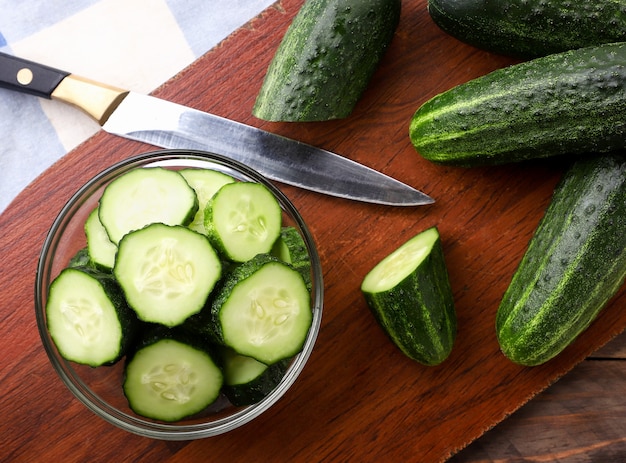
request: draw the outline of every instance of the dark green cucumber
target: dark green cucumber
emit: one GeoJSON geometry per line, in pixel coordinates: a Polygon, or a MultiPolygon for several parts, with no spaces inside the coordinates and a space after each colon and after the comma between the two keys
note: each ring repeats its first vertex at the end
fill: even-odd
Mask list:
{"type": "Polygon", "coordinates": [[[626,147],[626,43],[617,43],[563,52],[503,68],[463,84],[436,96],[425,103],[415,112],[410,124],[410,138],[415,148],[424,158],[437,163],[467,166],[504,163],[551,156],[608,152],[626,147]]]}
{"type": "Polygon", "coordinates": [[[177,421],[200,412],[218,399],[223,383],[223,374],[216,359],[216,355],[208,344],[183,331],[158,328],[147,331],[139,341],[136,350],[128,357],[125,367],[123,386],[124,393],[132,410],[139,415],[149,418],[169,422],[177,421]]]}
{"type": "Polygon", "coordinates": [[[532,58],[584,47],[622,41],[626,41],[626,2],[611,0],[575,1],[565,0],[428,0],[428,10],[433,21],[443,30],[452,36],[466,43],[488,51],[525,58],[532,58]]]}
{"type": "Polygon", "coordinates": [[[250,357],[240,355],[229,349],[223,349],[222,358],[224,374],[224,383],[222,391],[233,405],[238,406],[251,405],[259,402],[272,392],[280,382],[286,373],[289,364],[289,360],[283,360],[268,366],[250,357]]]}
{"type": "Polygon", "coordinates": [[[348,117],[365,89],[392,39],[399,21],[401,6],[401,0],[307,0],[299,11],[286,33],[270,65],[253,109],[253,114],[260,119],[275,121],[317,121],[348,117]]]}
{"type": "Polygon", "coordinates": [[[433,366],[441,363],[450,355],[456,336],[456,314],[453,297],[438,230],[433,226],[413,237],[377,264],[365,277],[361,286],[361,290],[369,307],[378,323],[396,346],[408,357],[423,364],[433,366]]]}
{"type": "Polygon", "coordinates": [[[497,312],[496,329],[502,352],[513,362],[530,366],[544,363],[557,355],[577,338],[592,322],[610,299],[622,285],[626,276],[626,157],[606,155],[579,160],[568,170],[555,190],[552,200],[536,230],[504,296],[497,312]]]}
{"type": "Polygon", "coordinates": [[[88,267],[67,267],[51,282],[46,308],[47,326],[50,334],[60,354],[67,360],[91,366],[110,365],[116,362],[127,353],[133,341],[138,324],[137,320],[133,312],[127,305],[120,288],[110,274],[102,273],[88,267]]]}

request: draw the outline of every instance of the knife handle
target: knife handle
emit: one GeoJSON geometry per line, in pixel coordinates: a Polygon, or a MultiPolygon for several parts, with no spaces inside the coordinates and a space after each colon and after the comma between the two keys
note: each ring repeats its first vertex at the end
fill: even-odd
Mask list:
{"type": "Polygon", "coordinates": [[[2,53],[0,53],[0,87],[49,99],[59,100],[77,107],[82,110],[94,119],[102,126],[129,92],[125,90],[103,84],[50,67],[27,60],[2,53]]]}
{"type": "Polygon", "coordinates": [[[62,80],[70,74],[60,70],[6,54],[0,52],[0,87],[45,98],[50,99],[53,92],[62,80]]]}

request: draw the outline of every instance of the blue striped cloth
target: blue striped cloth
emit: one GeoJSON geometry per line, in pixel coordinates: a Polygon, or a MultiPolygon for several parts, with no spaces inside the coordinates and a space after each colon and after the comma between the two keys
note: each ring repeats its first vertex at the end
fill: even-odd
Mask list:
{"type": "MultiPolygon", "coordinates": [[[[208,51],[232,32],[272,4],[275,0],[68,0],[61,2],[41,0],[0,0],[0,51],[29,59],[105,83],[143,93],[149,93],[208,51]]],[[[60,103],[0,89],[0,214],[20,192],[53,163],[99,130],[98,125],[76,109],[60,103]]]]}

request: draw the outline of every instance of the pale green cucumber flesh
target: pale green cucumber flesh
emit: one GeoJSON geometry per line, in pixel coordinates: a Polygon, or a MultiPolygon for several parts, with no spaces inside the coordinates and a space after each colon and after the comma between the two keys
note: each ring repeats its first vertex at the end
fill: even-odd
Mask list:
{"type": "Polygon", "coordinates": [[[198,199],[198,209],[191,223],[187,224],[190,229],[206,235],[204,224],[204,213],[207,203],[220,188],[226,184],[236,181],[232,176],[216,170],[206,169],[187,168],[178,171],[194,190],[198,199]]]}
{"type": "Polygon", "coordinates": [[[567,347],[593,322],[609,300],[622,285],[626,276],[626,205],[626,162],[623,157],[604,156],[577,161],[565,174],[555,191],[552,200],[538,226],[499,306],[496,319],[496,330],[501,349],[506,356],[516,363],[529,366],[542,364],[559,354],[567,347]]]}
{"type": "Polygon", "coordinates": [[[438,231],[435,226],[413,237],[377,264],[365,277],[360,288],[368,305],[378,323],[394,344],[408,357],[426,365],[439,365],[450,355],[456,336],[456,315],[453,297],[438,231]]]}
{"type": "Polygon", "coordinates": [[[181,324],[185,319],[201,310],[213,288],[221,276],[221,263],[217,254],[205,236],[182,226],[171,226],[157,223],[127,234],[120,242],[114,270],[114,274],[123,289],[129,304],[135,311],[141,320],[170,326],[181,324]]]}
{"type": "Polygon", "coordinates": [[[152,223],[163,223],[169,225],[186,225],[192,221],[198,209],[198,202],[195,192],[180,174],[175,171],[159,167],[132,169],[111,182],[105,189],[101,198],[99,208],[99,215],[100,221],[105,228],[110,239],[114,244],[118,244],[124,235],[152,223]]]}
{"type": "Polygon", "coordinates": [[[138,350],[126,366],[123,388],[131,409],[141,416],[168,422],[177,421],[201,411],[206,408],[218,398],[223,382],[223,374],[212,358],[205,352],[192,346],[173,339],[163,339],[138,350]]]}
{"type": "Polygon", "coordinates": [[[279,237],[274,244],[272,249],[271,254],[290,265],[301,273],[309,289],[312,290],[311,262],[307,246],[301,234],[295,227],[289,226],[283,226],[279,237]]]}
{"type": "Polygon", "coordinates": [[[86,269],[66,268],[51,282],[46,308],[47,328],[61,356],[68,360],[92,366],[111,364],[124,355],[133,326],[131,314],[119,294],[120,290],[114,283],[106,284],[104,274],[99,278],[86,269]]]}
{"type": "Polygon", "coordinates": [[[279,203],[272,193],[263,185],[250,182],[237,182],[225,185],[214,195],[207,205],[205,213],[205,227],[207,235],[217,250],[230,260],[237,262],[242,262],[250,259],[259,254],[270,252],[274,243],[279,237],[282,224],[282,211],[279,203]]]}
{"type": "Polygon", "coordinates": [[[213,332],[220,343],[232,349],[241,355],[248,356],[269,365],[297,354],[302,349],[312,322],[312,315],[310,294],[300,273],[286,264],[266,255],[259,255],[242,265],[227,277],[228,281],[218,289],[211,307],[213,332]]]}
{"type": "Polygon", "coordinates": [[[229,349],[223,353],[224,384],[223,391],[232,404],[236,406],[249,405],[260,402],[275,389],[285,375],[289,361],[281,361],[268,366],[250,357],[240,355],[229,349]]]}
{"type": "Polygon", "coordinates": [[[85,233],[87,241],[87,249],[92,262],[96,267],[105,271],[111,271],[114,265],[117,251],[117,247],[110,239],[104,227],[101,223],[99,218],[98,207],[96,207],[90,214],[87,219],[85,225],[85,233]]]}

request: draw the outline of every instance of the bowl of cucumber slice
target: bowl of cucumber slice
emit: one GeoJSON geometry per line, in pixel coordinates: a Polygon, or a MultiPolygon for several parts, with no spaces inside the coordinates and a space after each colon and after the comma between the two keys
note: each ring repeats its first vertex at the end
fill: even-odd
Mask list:
{"type": "Polygon", "coordinates": [[[57,215],[42,246],[35,283],[35,308],[38,327],[44,349],[61,380],[84,406],[111,424],[138,435],[162,440],[191,440],[222,434],[248,423],[276,403],[295,382],[311,354],[320,328],[323,305],[323,285],[321,264],[312,235],[294,205],[278,188],[255,170],[223,156],[195,150],[161,150],[136,155],[105,169],[77,190],[57,215]]]}

